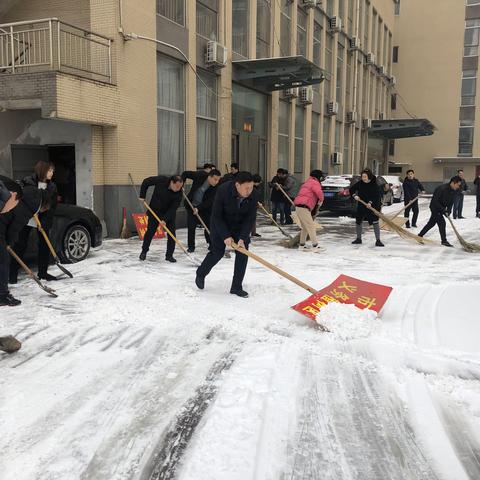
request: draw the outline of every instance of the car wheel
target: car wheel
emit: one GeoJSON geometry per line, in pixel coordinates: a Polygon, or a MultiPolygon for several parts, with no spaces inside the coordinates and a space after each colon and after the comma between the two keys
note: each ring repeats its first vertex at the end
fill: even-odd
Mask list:
{"type": "Polygon", "coordinates": [[[77,224],[69,227],[66,232],[63,241],[62,255],[65,261],[69,263],[74,263],[82,261],[87,257],[91,247],[91,237],[89,231],[82,225],[77,224]]]}

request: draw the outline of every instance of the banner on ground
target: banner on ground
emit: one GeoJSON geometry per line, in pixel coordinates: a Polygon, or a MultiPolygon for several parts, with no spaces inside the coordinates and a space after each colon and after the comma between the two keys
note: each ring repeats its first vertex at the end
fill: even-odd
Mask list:
{"type": "Polygon", "coordinates": [[[314,294],[304,301],[292,307],[296,311],[314,320],[321,309],[330,303],[336,303],[353,304],[361,309],[370,309],[379,312],[386,302],[393,288],[364,281],[344,275],[340,275],[333,283],[314,294]]]}
{"type": "MultiPolygon", "coordinates": [[[[139,238],[139,239],[143,241],[146,232],[148,227],[148,217],[146,214],[132,213],[132,217],[134,221],[139,238]]],[[[165,233],[160,225],[159,225],[157,229],[153,238],[156,239],[165,238],[165,233]]]]}

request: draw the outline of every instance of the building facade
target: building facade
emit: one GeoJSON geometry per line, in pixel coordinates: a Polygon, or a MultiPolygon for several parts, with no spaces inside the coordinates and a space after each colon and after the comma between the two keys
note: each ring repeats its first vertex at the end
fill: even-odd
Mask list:
{"type": "Polygon", "coordinates": [[[369,134],[369,121],[390,118],[394,85],[393,51],[396,1],[392,0],[324,0],[320,2],[304,0],[100,0],[4,0],[0,7],[0,172],[19,177],[29,170],[37,157],[51,158],[57,164],[57,176],[66,201],[93,208],[106,223],[109,235],[119,235],[122,206],[133,212],[139,208],[129,182],[128,172],[138,184],[145,176],[176,173],[212,162],[223,171],[233,161],[265,178],[271,178],[278,167],[284,167],[303,180],[314,167],[335,174],[358,173],[365,164],[382,174],[389,171],[388,142],[383,137],[369,134]],[[307,87],[282,89],[256,87],[256,78],[275,64],[279,86],[283,77],[277,60],[299,56],[306,59],[305,63],[323,72],[325,80],[307,87]]]}

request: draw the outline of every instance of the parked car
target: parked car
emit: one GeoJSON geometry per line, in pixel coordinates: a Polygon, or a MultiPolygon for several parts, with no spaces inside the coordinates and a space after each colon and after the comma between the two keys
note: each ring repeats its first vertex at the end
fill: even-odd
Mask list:
{"type": "MultiPolygon", "coordinates": [[[[361,179],[360,175],[340,175],[338,176],[327,176],[322,184],[322,188],[324,193],[324,202],[321,209],[338,213],[353,214],[356,210],[356,203],[350,195],[350,187],[361,179]]],[[[377,176],[377,184],[382,194],[382,205],[391,205],[393,201],[393,193],[384,176],[377,176]]]]}
{"type": "Polygon", "coordinates": [[[403,189],[402,180],[400,176],[396,176],[386,175],[387,176],[383,176],[383,177],[391,186],[393,194],[393,202],[396,203],[403,201],[403,189]]]}
{"type": "MultiPolygon", "coordinates": [[[[99,219],[90,209],[68,204],[58,204],[55,214],[52,228],[50,234],[50,238],[57,254],[63,263],[75,263],[84,260],[88,256],[90,249],[99,247],[102,243],[102,226],[99,219]]],[[[30,258],[35,256],[37,251],[37,235],[31,235],[26,256],[30,258]]]]}

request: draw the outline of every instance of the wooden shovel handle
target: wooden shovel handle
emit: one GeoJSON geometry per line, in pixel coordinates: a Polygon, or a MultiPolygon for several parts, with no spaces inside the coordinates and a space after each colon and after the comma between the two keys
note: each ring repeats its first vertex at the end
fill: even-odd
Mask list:
{"type": "Polygon", "coordinates": [[[58,256],[48,236],[43,228],[39,218],[37,214],[34,214],[34,219],[37,225],[38,229],[41,233],[51,253],[55,260],[57,260],[58,256]]]}
{"type": "Polygon", "coordinates": [[[291,203],[291,205],[295,207],[295,205],[293,201],[288,195],[285,191],[280,184],[277,183],[275,184],[283,194],[287,200],[291,203]]]}
{"type": "MultiPolygon", "coordinates": [[[[194,214],[198,219],[208,235],[210,235],[210,231],[199,214],[198,213],[194,213],[194,214]]],[[[182,193],[185,200],[188,204],[192,210],[193,213],[195,210],[195,208],[188,197],[185,193],[184,189],[182,187],[182,193]]]]}

